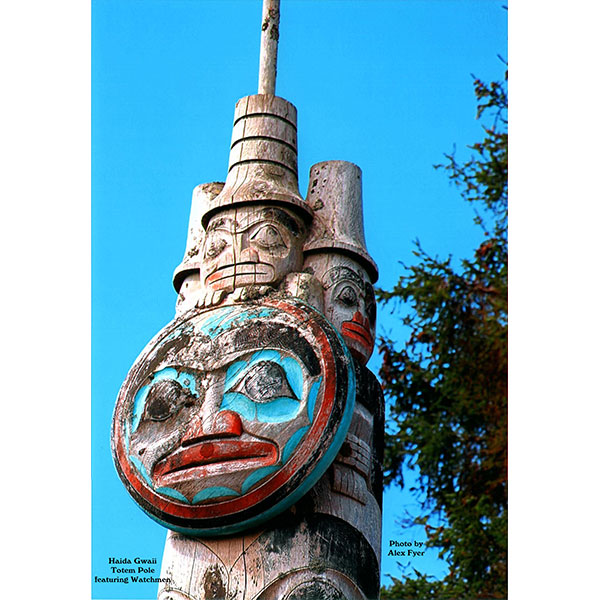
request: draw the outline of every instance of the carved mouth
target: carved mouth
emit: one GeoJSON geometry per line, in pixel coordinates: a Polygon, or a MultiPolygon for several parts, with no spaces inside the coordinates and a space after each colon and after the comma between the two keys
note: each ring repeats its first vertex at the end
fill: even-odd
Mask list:
{"type": "Polygon", "coordinates": [[[181,447],[168,456],[157,463],[153,470],[153,481],[160,486],[170,486],[174,484],[219,474],[232,473],[238,471],[273,465],[277,462],[278,450],[275,444],[263,441],[223,440],[212,440],[202,442],[186,447],[181,447]]]}
{"type": "MultiPolygon", "coordinates": [[[[274,269],[272,265],[265,263],[241,262],[233,265],[228,265],[220,267],[206,278],[206,283],[213,286],[216,284],[225,280],[233,280],[242,285],[270,283],[274,276],[274,269]]],[[[229,284],[234,283],[230,281],[229,284]]]]}
{"type": "Polygon", "coordinates": [[[359,343],[366,348],[370,350],[374,344],[374,340],[369,330],[356,321],[346,321],[342,323],[341,330],[343,335],[359,343]]]}

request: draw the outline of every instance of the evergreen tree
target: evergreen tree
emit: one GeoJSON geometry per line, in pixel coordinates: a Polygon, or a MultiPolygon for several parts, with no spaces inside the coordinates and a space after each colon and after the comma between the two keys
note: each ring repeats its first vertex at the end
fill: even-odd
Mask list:
{"type": "Polygon", "coordinates": [[[392,420],[386,435],[385,465],[387,482],[403,484],[402,468],[417,466],[419,474],[417,490],[424,499],[421,514],[412,521],[425,526],[428,547],[437,548],[450,565],[449,574],[441,581],[434,581],[415,570],[415,578],[394,579],[394,584],[382,590],[382,600],[506,598],[507,594],[507,188],[507,158],[508,150],[506,81],[487,83],[474,79],[478,118],[485,122],[483,141],[472,146],[472,159],[460,164],[453,154],[446,155],[447,163],[435,167],[446,170],[452,182],[459,188],[464,199],[475,206],[475,223],[484,230],[484,238],[471,259],[465,259],[456,270],[449,259],[433,258],[417,243],[414,253],[419,262],[411,266],[403,265],[404,273],[392,291],[378,291],[380,301],[400,303],[409,310],[403,321],[411,331],[403,348],[398,348],[391,339],[383,339],[379,348],[384,360],[380,372],[392,420]]]}

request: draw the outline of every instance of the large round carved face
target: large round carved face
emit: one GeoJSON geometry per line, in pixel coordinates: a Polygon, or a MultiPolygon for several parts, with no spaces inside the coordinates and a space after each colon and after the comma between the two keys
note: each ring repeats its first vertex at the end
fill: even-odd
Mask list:
{"type": "Polygon", "coordinates": [[[225,210],[212,217],[208,224],[202,254],[204,284],[208,290],[230,292],[238,288],[256,285],[276,285],[290,272],[300,270],[302,262],[302,245],[305,235],[305,229],[299,218],[290,211],[282,208],[251,204],[225,210]]]}
{"type": "Polygon", "coordinates": [[[168,325],[146,348],[128,375],[118,399],[113,426],[113,449],[118,471],[135,500],[152,516],[171,528],[192,533],[224,534],[242,530],[286,508],[308,490],[335,458],[348,429],[353,412],[354,376],[347,351],[327,322],[317,312],[296,303],[266,301],[261,304],[239,304],[196,313],[168,325]]]}
{"type": "Polygon", "coordinates": [[[374,291],[366,270],[355,261],[343,255],[328,253],[309,257],[304,265],[311,267],[323,285],[324,295],[324,314],[340,332],[353,355],[362,364],[366,364],[372,353],[374,346],[376,322],[376,305],[374,291]]]}

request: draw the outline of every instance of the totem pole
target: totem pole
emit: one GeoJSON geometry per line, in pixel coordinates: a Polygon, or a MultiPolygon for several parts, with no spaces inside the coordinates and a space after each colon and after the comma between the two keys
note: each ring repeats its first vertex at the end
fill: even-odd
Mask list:
{"type": "Polygon", "coordinates": [[[130,370],[118,396],[113,419],[112,446],[117,471],[135,502],[153,519],[168,528],[158,600],[373,600],[378,598],[381,530],[383,403],[380,385],[365,365],[373,350],[376,312],[373,289],[378,269],[366,250],[363,228],[361,170],[345,161],[320,162],[312,167],[306,200],[298,192],[296,108],[275,94],[279,1],[264,0],[258,94],[239,99],[235,110],[229,167],[225,182],[206,183],[194,189],[185,254],[172,279],[178,295],[175,318],[150,341],[130,370]]]}

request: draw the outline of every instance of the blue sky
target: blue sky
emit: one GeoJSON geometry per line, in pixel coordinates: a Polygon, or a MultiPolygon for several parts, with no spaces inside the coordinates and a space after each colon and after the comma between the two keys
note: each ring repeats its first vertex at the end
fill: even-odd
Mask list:
{"type": "MultiPolygon", "coordinates": [[[[170,275],[183,256],[192,190],[199,183],[225,179],[235,101],[257,91],[261,0],[225,1],[95,0],[92,4],[92,511],[92,575],[108,575],[107,556],[161,556],[166,531],[143,514],[133,503],[116,475],[110,454],[109,437],[112,411],[119,387],[134,360],[150,338],[172,318],[176,298],[170,275]]],[[[450,185],[444,173],[433,169],[455,145],[459,159],[469,156],[465,146],[481,138],[481,123],[477,123],[471,73],[484,80],[501,79],[505,68],[496,55],[507,57],[507,17],[502,2],[493,0],[282,1],[277,87],[277,94],[294,103],[298,110],[300,192],[305,193],[310,165],[323,160],[350,160],[362,168],[366,242],[380,269],[380,287],[391,288],[400,274],[399,261],[410,262],[416,237],[431,254],[469,256],[480,238],[471,209],[450,185]]],[[[390,540],[424,540],[420,532],[404,530],[396,521],[415,501],[405,493],[390,489],[385,495],[382,573],[399,574],[395,558],[386,557],[390,540]]],[[[93,588],[93,598],[152,598],[156,586],[99,585],[93,588]]],[[[403,331],[394,315],[381,311],[377,330],[402,339],[403,331]]],[[[420,571],[441,577],[445,566],[430,551],[415,565],[420,571]]],[[[375,354],[369,365],[376,373],[380,362],[375,354]]]]}

